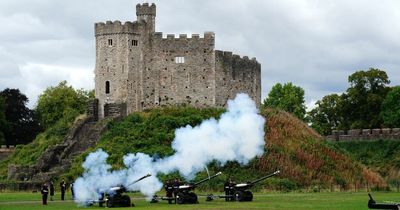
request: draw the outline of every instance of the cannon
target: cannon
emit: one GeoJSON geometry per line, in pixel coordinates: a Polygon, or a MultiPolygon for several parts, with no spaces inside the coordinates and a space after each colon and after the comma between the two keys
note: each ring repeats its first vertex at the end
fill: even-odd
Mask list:
{"type": "Polygon", "coordinates": [[[244,201],[252,201],[253,199],[253,194],[249,189],[255,185],[256,184],[268,178],[276,175],[280,173],[280,171],[278,170],[273,173],[260,178],[253,181],[248,182],[244,183],[234,184],[231,186],[230,185],[230,190],[231,194],[229,195],[221,195],[217,197],[221,198],[230,198],[230,200],[243,202],[244,201]]]}
{"type": "Polygon", "coordinates": [[[176,190],[177,190],[176,198],[173,197],[161,197],[162,200],[174,200],[176,199],[176,203],[179,204],[196,204],[198,203],[198,199],[197,195],[193,192],[192,191],[199,185],[216,177],[222,174],[223,173],[219,172],[214,175],[199,181],[195,183],[191,183],[180,185],[178,186],[176,190]]]}
{"type": "Polygon", "coordinates": [[[371,194],[368,194],[369,197],[368,206],[371,209],[387,209],[400,210],[400,203],[376,203],[376,201],[372,198],[371,194]]]}
{"type": "Polygon", "coordinates": [[[104,202],[106,203],[106,207],[110,208],[113,207],[128,207],[133,206],[135,205],[131,203],[131,199],[128,195],[124,195],[123,193],[128,192],[127,188],[132,185],[146,178],[151,176],[151,174],[148,174],[138,179],[126,186],[121,185],[114,187],[112,187],[105,192],[100,194],[99,202],[99,206],[102,206],[104,202]],[[104,195],[105,197],[105,202],[104,199],[104,195]]]}

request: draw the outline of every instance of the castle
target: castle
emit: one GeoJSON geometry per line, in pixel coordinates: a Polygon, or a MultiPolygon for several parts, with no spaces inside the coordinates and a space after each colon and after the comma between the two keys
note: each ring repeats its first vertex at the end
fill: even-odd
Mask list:
{"type": "Polygon", "coordinates": [[[124,115],[140,110],[162,106],[185,104],[197,107],[224,107],[228,99],[234,98],[237,93],[243,92],[248,94],[259,107],[261,98],[261,65],[254,59],[249,59],[246,55],[242,58],[229,52],[214,50],[215,42],[215,36],[213,32],[207,32],[201,37],[197,34],[192,34],[190,39],[186,34],[181,34],[178,38],[173,35],[169,34],[164,38],[162,32],[155,32],[156,4],[136,4],[137,21],[122,23],[118,21],[102,23],[95,23],[96,51],[95,82],[95,95],[98,100],[93,111],[100,118],[115,115],[124,115]]]}

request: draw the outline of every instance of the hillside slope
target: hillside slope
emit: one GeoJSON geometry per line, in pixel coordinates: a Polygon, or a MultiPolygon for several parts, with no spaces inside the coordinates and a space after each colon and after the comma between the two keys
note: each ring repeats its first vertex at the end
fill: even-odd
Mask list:
{"type": "MultiPolygon", "coordinates": [[[[316,185],[327,188],[333,185],[339,185],[344,189],[354,184],[369,183],[384,183],[379,175],[367,169],[327,143],[313,130],[301,121],[286,112],[271,109],[267,109],[260,112],[267,120],[265,127],[266,134],[265,138],[266,144],[265,155],[252,161],[246,166],[239,166],[235,161],[222,167],[215,163],[209,165],[210,170],[216,171],[221,170],[225,175],[210,183],[219,183],[229,177],[239,181],[245,181],[254,179],[278,169],[283,171],[278,179],[271,179],[268,183],[271,188],[286,188],[290,189],[307,187],[316,185]]],[[[220,109],[197,109],[189,107],[181,107],[179,108],[167,108],[132,114],[120,122],[109,124],[108,132],[105,133],[97,145],[78,157],[66,176],[71,179],[79,176],[82,172],[80,165],[88,152],[101,148],[110,154],[108,161],[115,168],[122,167],[122,156],[129,153],[143,152],[158,157],[170,156],[174,152],[170,146],[173,139],[175,129],[189,124],[193,126],[199,124],[204,118],[217,117],[224,111],[220,109]]]]}

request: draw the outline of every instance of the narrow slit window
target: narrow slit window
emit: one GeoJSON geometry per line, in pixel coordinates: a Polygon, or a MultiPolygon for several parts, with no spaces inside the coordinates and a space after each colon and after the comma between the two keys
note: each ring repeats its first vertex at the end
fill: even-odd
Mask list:
{"type": "Polygon", "coordinates": [[[108,45],[111,46],[113,45],[113,40],[112,39],[108,39],[108,45]]]}
{"type": "Polygon", "coordinates": [[[175,62],[178,63],[185,63],[185,61],[184,57],[175,57],[175,62]]]}
{"type": "Polygon", "coordinates": [[[138,40],[132,40],[131,44],[133,45],[131,46],[138,46],[138,40]]]}
{"type": "Polygon", "coordinates": [[[108,81],[106,81],[105,86],[105,93],[108,94],[110,93],[110,82],[108,81]]]}

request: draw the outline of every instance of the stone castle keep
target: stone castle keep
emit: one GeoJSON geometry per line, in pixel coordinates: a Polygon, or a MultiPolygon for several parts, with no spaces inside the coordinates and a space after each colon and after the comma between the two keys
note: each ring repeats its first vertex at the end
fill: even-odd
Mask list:
{"type": "Polygon", "coordinates": [[[214,50],[215,42],[215,36],[213,32],[207,32],[201,37],[197,34],[192,34],[190,39],[186,34],[181,34],[178,38],[173,35],[169,34],[164,38],[162,32],[155,32],[156,4],[136,4],[137,21],[122,23],[118,21],[95,24],[96,50],[95,83],[95,91],[98,103],[94,108],[93,112],[101,118],[118,114],[125,115],[135,111],[162,106],[185,104],[197,107],[224,107],[228,99],[234,98],[237,93],[246,92],[259,106],[261,98],[261,66],[255,58],[249,59],[246,55],[242,58],[229,52],[214,50]]]}

